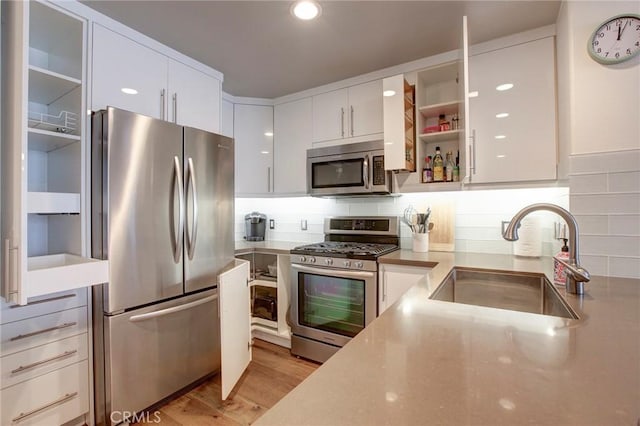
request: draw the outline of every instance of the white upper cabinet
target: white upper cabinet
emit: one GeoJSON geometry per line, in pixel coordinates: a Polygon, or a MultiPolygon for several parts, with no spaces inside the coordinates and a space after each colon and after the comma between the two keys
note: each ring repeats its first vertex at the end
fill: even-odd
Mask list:
{"type": "Polygon", "coordinates": [[[347,89],[341,89],[313,96],[313,142],[321,142],[340,139],[347,137],[348,133],[347,113],[348,107],[348,93],[347,89]]]}
{"type": "Polygon", "coordinates": [[[220,134],[229,137],[234,138],[234,106],[233,102],[223,99],[222,98],[221,105],[221,119],[220,134]]]}
{"type": "Polygon", "coordinates": [[[152,117],[162,119],[167,119],[166,111],[167,61],[166,57],[128,38],[98,24],[93,25],[92,110],[96,111],[111,106],[135,112],[152,117]]]}
{"type": "Polygon", "coordinates": [[[220,105],[221,92],[220,81],[216,79],[177,61],[169,59],[168,74],[168,119],[179,124],[214,132],[220,132],[220,105]]]}
{"type": "Polygon", "coordinates": [[[93,54],[92,109],[97,110],[112,106],[184,125],[214,132],[220,132],[221,83],[218,79],[155,51],[129,38],[97,24],[93,25],[93,54]]]}
{"type": "Polygon", "coordinates": [[[261,195],[273,192],[273,107],[261,105],[235,104],[234,109],[235,168],[235,189],[236,195],[261,195]]]}
{"type": "Polygon", "coordinates": [[[306,178],[306,150],[312,147],[311,133],[312,129],[312,98],[304,98],[299,100],[278,105],[274,107],[274,191],[279,194],[303,194],[307,193],[306,178]]]}
{"type": "Polygon", "coordinates": [[[382,136],[383,126],[382,79],[313,96],[313,142],[337,141],[341,143],[352,142],[344,139],[354,138],[354,142],[361,140],[356,138],[372,135],[382,136]]]}
{"type": "Polygon", "coordinates": [[[554,38],[549,37],[470,57],[470,91],[477,92],[477,96],[470,99],[470,124],[474,157],[472,166],[471,183],[528,181],[556,179],[557,145],[554,38]],[[513,85],[508,90],[499,90],[501,85],[513,85]]]}
{"type": "Polygon", "coordinates": [[[355,137],[368,135],[379,134],[383,132],[383,113],[382,90],[382,80],[376,80],[370,82],[354,86],[348,88],[349,106],[349,132],[348,137],[355,137]]]}
{"type": "Polygon", "coordinates": [[[386,170],[394,170],[416,172],[415,117],[415,88],[407,83],[403,74],[383,79],[384,131],[384,148],[385,158],[384,165],[386,170]]]}

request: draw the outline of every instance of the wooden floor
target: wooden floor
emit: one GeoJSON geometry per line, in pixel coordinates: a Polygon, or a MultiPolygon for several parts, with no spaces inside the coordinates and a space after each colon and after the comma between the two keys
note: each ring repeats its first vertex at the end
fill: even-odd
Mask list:
{"type": "Polygon", "coordinates": [[[320,365],[310,361],[299,359],[291,355],[288,349],[259,340],[254,338],[252,362],[226,401],[221,402],[220,374],[185,394],[159,408],[157,415],[149,412],[149,420],[153,422],[159,417],[161,425],[187,425],[191,426],[206,425],[248,425],[252,423],[314,371],[320,365]]]}

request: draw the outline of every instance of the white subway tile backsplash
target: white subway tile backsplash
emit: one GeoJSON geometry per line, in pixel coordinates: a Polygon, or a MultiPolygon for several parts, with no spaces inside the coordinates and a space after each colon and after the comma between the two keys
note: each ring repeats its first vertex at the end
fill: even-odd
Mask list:
{"type": "Polygon", "coordinates": [[[633,215],[608,215],[608,226],[610,235],[621,235],[636,236],[640,235],[640,213],[633,215]]]}
{"type": "MultiPolygon", "coordinates": [[[[501,239],[501,220],[511,220],[513,214],[526,205],[536,202],[545,202],[558,204],[568,209],[568,188],[530,188],[514,190],[487,190],[432,193],[415,193],[392,197],[323,199],[308,197],[288,198],[236,199],[235,232],[236,238],[241,240],[244,235],[244,215],[252,211],[260,211],[276,221],[276,229],[267,231],[266,239],[277,241],[298,241],[302,243],[323,241],[323,218],[330,216],[361,215],[402,215],[404,210],[410,205],[419,210],[424,210],[429,206],[441,201],[453,202],[456,207],[456,233],[455,248],[459,251],[512,254],[512,243],[501,239]],[[300,231],[300,222],[303,218],[308,221],[308,231],[300,231]]],[[[549,255],[556,251],[557,242],[553,238],[553,222],[559,220],[556,215],[546,212],[534,212],[539,218],[543,240],[543,255],[549,255]]],[[[408,227],[401,224],[401,248],[412,248],[411,233],[408,227]]]]}
{"type": "Polygon", "coordinates": [[[632,171],[634,172],[614,173],[610,173],[608,180],[608,192],[640,192],[640,171],[632,171]]]}
{"type": "Polygon", "coordinates": [[[578,225],[580,235],[595,234],[603,235],[609,233],[609,216],[605,215],[575,215],[578,225]]]}
{"type": "Polygon", "coordinates": [[[640,150],[627,150],[625,151],[620,151],[600,153],[574,155],[570,157],[570,174],[595,173],[599,172],[604,173],[634,171],[639,170],[640,160],[640,150]]]}
{"type": "Polygon", "coordinates": [[[608,264],[608,256],[585,255],[581,254],[579,259],[581,266],[588,270],[591,275],[607,276],[609,275],[608,264]]]}
{"type": "Polygon", "coordinates": [[[570,176],[569,181],[570,182],[571,194],[588,194],[607,192],[607,186],[608,174],[603,173],[601,174],[577,175],[570,176]]]}
{"type": "Polygon", "coordinates": [[[624,256],[629,256],[640,257],[640,237],[634,236],[598,236],[586,235],[580,237],[580,253],[595,255],[624,256]]]}
{"type": "Polygon", "coordinates": [[[595,195],[585,194],[571,195],[570,199],[571,211],[574,215],[613,214],[635,214],[640,212],[640,193],[625,193],[621,194],[601,194],[595,195]]]}
{"type": "Polygon", "coordinates": [[[632,278],[636,278],[640,277],[640,257],[617,257],[613,256],[609,258],[609,275],[616,277],[632,278]]]}

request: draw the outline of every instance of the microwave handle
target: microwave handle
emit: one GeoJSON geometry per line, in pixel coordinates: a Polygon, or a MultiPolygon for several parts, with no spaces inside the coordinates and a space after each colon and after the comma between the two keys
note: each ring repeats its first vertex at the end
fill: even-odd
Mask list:
{"type": "Polygon", "coordinates": [[[364,185],[365,189],[369,189],[369,155],[365,155],[363,165],[363,175],[364,185]]]}

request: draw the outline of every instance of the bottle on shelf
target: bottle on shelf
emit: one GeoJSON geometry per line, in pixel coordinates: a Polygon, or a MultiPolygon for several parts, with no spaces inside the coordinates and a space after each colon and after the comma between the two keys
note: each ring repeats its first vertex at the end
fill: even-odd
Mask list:
{"type": "Polygon", "coordinates": [[[453,169],[453,181],[455,182],[459,182],[460,180],[459,160],[459,150],[456,156],[455,165],[453,169]]]}
{"type": "Polygon", "coordinates": [[[450,130],[450,125],[449,121],[446,120],[445,115],[446,114],[440,114],[439,117],[438,124],[440,128],[440,131],[446,131],[450,130]]]}
{"type": "Polygon", "coordinates": [[[425,163],[424,167],[422,171],[422,183],[428,183],[433,182],[433,172],[431,166],[431,156],[427,156],[426,158],[425,156],[425,163]]]}
{"type": "Polygon", "coordinates": [[[451,130],[458,130],[459,126],[459,121],[457,113],[452,116],[451,123],[451,130]]]}
{"type": "Polygon", "coordinates": [[[444,182],[444,164],[443,159],[440,152],[440,148],[438,145],[436,148],[436,153],[433,160],[433,182],[444,182]]]}
{"type": "Polygon", "coordinates": [[[447,183],[448,182],[452,182],[453,180],[453,174],[454,164],[452,158],[452,153],[450,150],[446,155],[445,174],[447,183]]]}

